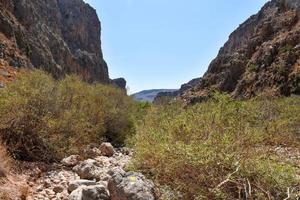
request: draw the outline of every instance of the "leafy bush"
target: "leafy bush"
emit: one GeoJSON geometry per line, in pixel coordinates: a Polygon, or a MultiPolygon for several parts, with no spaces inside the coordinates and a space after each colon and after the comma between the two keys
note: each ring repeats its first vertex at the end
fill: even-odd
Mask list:
{"type": "Polygon", "coordinates": [[[290,148],[290,151],[298,149],[300,144],[299,132],[300,124],[300,98],[290,98],[271,100],[262,96],[254,100],[242,101],[233,100],[227,96],[216,94],[213,100],[184,109],[177,105],[171,105],[167,107],[152,107],[144,122],[137,128],[136,143],[136,153],[134,158],[133,167],[145,173],[159,184],[165,185],[181,192],[183,196],[177,199],[286,199],[288,188],[292,199],[300,194],[299,183],[299,164],[288,156],[283,156],[275,150],[279,148],[290,148]]]}
{"type": "Polygon", "coordinates": [[[41,71],[33,71],[23,76],[14,83],[10,84],[4,89],[0,91],[0,133],[10,152],[17,158],[28,160],[37,160],[50,161],[62,158],[65,154],[79,153],[83,146],[92,143],[99,143],[106,139],[119,144],[123,143],[127,136],[134,132],[134,128],[131,115],[133,107],[133,102],[130,97],[126,96],[124,91],[111,86],[99,84],[89,84],[82,81],[76,76],[67,76],[64,80],[56,81],[50,76],[41,71]]]}

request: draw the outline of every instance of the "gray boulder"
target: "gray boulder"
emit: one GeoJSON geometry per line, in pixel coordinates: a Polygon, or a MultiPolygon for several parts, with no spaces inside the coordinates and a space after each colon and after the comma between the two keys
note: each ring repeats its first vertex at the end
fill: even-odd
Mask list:
{"type": "Polygon", "coordinates": [[[110,200],[109,194],[108,193],[106,189],[103,185],[97,185],[95,186],[87,186],[82,188],[82,200],[110,200]]]}
{"type": "Polygon", "coordinates": [[[113,174],[108,184],[108,189],[111,196],[111,200],[155,200],[156,198],[154,194],[154,185],[152,181],[146,179],[142,174],[133,172],[115,171],[117,172],[113,172],[113,174]]]}
{"type": "Polygon", "coordinates": [[[108,193],[105,187],[101,185],[96,185],[92,186],[82,186],[73,191],[69,196],[69,200],[110,200],[109,194],[108,193]]]}
{"type": "Polygon", "coordinates": [[[82,188],[79,188],[75,190],[69,195],[68,200],[82,200],[82,188]]]}
{"type": "Polygon", "coordinates": [[[70,193],[82,186],[88,186],[97,185],[96,181],[94,181],[81,179],[79,180],[75,180],[69,183],[68,188],[68,192],[70,193]]]}
{"type": "Polygon", "coordinates": [[[100,167],[96,161],[92,159],[89,159],[82,162],[74,167],[73,170],[74,171],[79,175],[81,179],[87,179],[91,180],[98,179],[99,177],[99,173],[101,172],[101,168],[100,167]]]}

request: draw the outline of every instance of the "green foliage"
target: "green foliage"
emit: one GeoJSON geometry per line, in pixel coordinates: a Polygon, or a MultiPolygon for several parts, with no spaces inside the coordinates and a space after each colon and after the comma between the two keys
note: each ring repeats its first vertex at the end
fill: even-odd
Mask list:
{"type": "Polygon", "coordinates": [[[289,44],[284,45],[286,46],[281,47],[279,51],[282,53],[291,52],[293,50],[293,46],[289,44]]]}
{"type": "Polygon", "coordinates": [[[137,123],[143,121],[143,120],[146,115],[148,111],[151,107],[151,103],[147,102],[140,102],[136,101],[135,104],[136,104],[135,108],[136,106],[136,111],[134,112],[135,114],[135,120],[137,123]]]}
{"type": "Polygon", "coordinates": [[[30,160],[37,160],[52,161],[74,153],[79,153],[83,146],[92,143],[99,143],[106,139],[118,144],[123,143],[126,138],[134,132],[134,128],[132,118],[133,102],[130,97],[126,96],[123,91],[110,86],[99,84],[89,84],[82,81],[77,76],[67,76],[64,80],[56,81],[50,76],[41,71],[33,71],[23,76],[18,80],[0,91],[0,133],[9,150],[15,157],[30,160]]]}
{"type": "Polygon", "coordinates": [[[300,144],[299,132],[300,124],[300,98],[272,99],[268,97],[259,97],[253,100],[243,101],[233,100],[227,96],[216,94],[212,100],[184,109],[177,105],[173,104],[166,107],[152,107],[144,121],[138,128],[136,138],[136,153],[134,158],[133,167],[143,172],[160,184],[169,186],[175,190],[179,190],[184,196],[178,199],[245,199],[247,194],[248,199],[283,199],[287,197],[286,191],[288,187],[292,198],[299,194],[299,165],[287,156],[283,156],[274,152],[277,147],[283,147],[297,150],[300,144]]]}
{"type": "Polygon", "coordinates": [[[27,56],[31,56],[32,54],[32,50],[29,44],[26,44],[25,49],[26,54],[27,56]]]}
{"type": "Polygon", "coordinates": [[[281,66],[277,66],[276,68],[276,72],[281,76],[288,76],[289,71],[288,70],[285,66],[279,65],[281,66]]]}
{"type": "Polygon", "coordinates": [[[249,63],[248,66],[248,70],[251,72],[257,72],[258,68],[258,66],[257,65],[253,63],[249,63]]]}

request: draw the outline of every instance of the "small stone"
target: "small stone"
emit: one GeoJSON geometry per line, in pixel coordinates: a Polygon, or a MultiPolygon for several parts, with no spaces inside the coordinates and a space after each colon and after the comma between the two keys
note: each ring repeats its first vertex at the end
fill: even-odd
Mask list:
{"type": "Polygon", "coordinates": [[[80,156],[78,155],[72,155],[68,157],[63,159],[61,162],[64,166],[70,167],[74,167],[75,166],[79,163],[80,159],[80,156]]]}
{"type": "Polygon", "coordinates": [[[96,185],[101,185],[105,187],[106,189],[108,186],[108,182],[106,181],[100,181],[96,183],[98,184],[96,185]]]}
{"type": "Polygon", "coordinates": [[[20,68],[22,65],[21,61],[18,59],[12,59],[9,63],[9,65],[15,68],[20,68]]]}
{"type": "Polygon", "coordinates": [[[43,184],[45,188],[47,188],[51,187],[51,181],[48,179],[47,178],[44,182],[44,184],[43,184]]]}
{"type": "Polygon", "coordinates": [[[61,182],[59,179],[53,179],[53,183],[58,184],[61,182]]]}
{"type": "Polygon", "coordinates": [[[112,143],[104,142],[106,143],[102,143],[100,147],[101,153],[103,156],[107,156],[110,157],[114,155],[115,153],[114,147],[110,144],[112,143]]]}
{"type": "Polygon", "coordinates": [[[130,149],[126,147],[124,147],[120,149],[121,153],[125,155],[131,155],[132,153],[130,149]]]}
{"type": "Polygon", "coordinates": [[[111,165],[111,158],[109,158],[105,156],[100,156],[94,159],[98,162],[96,163],[98,163],[103,167],[107,167],[111,165]]]}
{"type": "Polygon", "coordinates": [[[300,49],[300,44],[297,45],[293,48],[297,50],[300,49]]]}
{"type": "Polygon", "coordinates": [[[53,189],[54,192],[57,193],[62,193],[64,191],[64,187],[63,187],[59,185],[60,186],[55,186],[53,189]]]}
{"type": "Polygon", "coordinates": [[[94,181],[81,179],[80,180],[76,180],[69,183],[68,189],[69,193],[73,192],[73,191],[82,186],[87,186],[96,185],[98,184],[94,181]]]}
{"type": "Polygon", "coordinates": [[[36,190],[38,192],[40,192],[44,189],[42,185],[41,185],[37,187],[36,190]]]}
{"type": "Polygon", "coordinates": [[[47,189],[45,191],[47,195],[55,195],[55,192],[53,190],[47,189]]]}
{"type": "Polygon", "coordinates": [[[35,185],[33,184],[35,183],[31,182],[26,183],[29,185],[27,186],[33,187],[35,185]]]}

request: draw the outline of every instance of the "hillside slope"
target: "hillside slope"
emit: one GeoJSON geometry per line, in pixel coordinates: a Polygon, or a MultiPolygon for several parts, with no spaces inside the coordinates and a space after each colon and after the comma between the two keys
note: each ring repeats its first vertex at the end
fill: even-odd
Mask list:
{"type": "Polygon", "coordinates": [[[46,70],[58,78],[70,73],[75,73],[80,75],[87,81],[91,82],[98,81],[106,83],[109,81],[107,65],[103,59],[101,48],[100,33],[101,30],[100,23],[95,10],[81,0],[0,0],[0,63],[2,79],[6,80],[4,74],[10,77],[20,68],[24,67],[29,68],[38,68],[46,70]]]}
{"type": "Polygon", "coordinates": [[[256,15],[252,16],[230,35],[229,39],[226,43],[220,50],[218,55],[210,64],[207,71],[203,77],[183,86],[180,91],[180,97],[188,103],[198,102],[209,97],[212,90],[217,90],[228,93],[237,98],[248,98],[266,90],[271,90],[278,94],[288,96],[292,94],[300,94],[300,23],[299,18],[300,4],[300,0],[272,0],[265,5],[256,15]]]}

